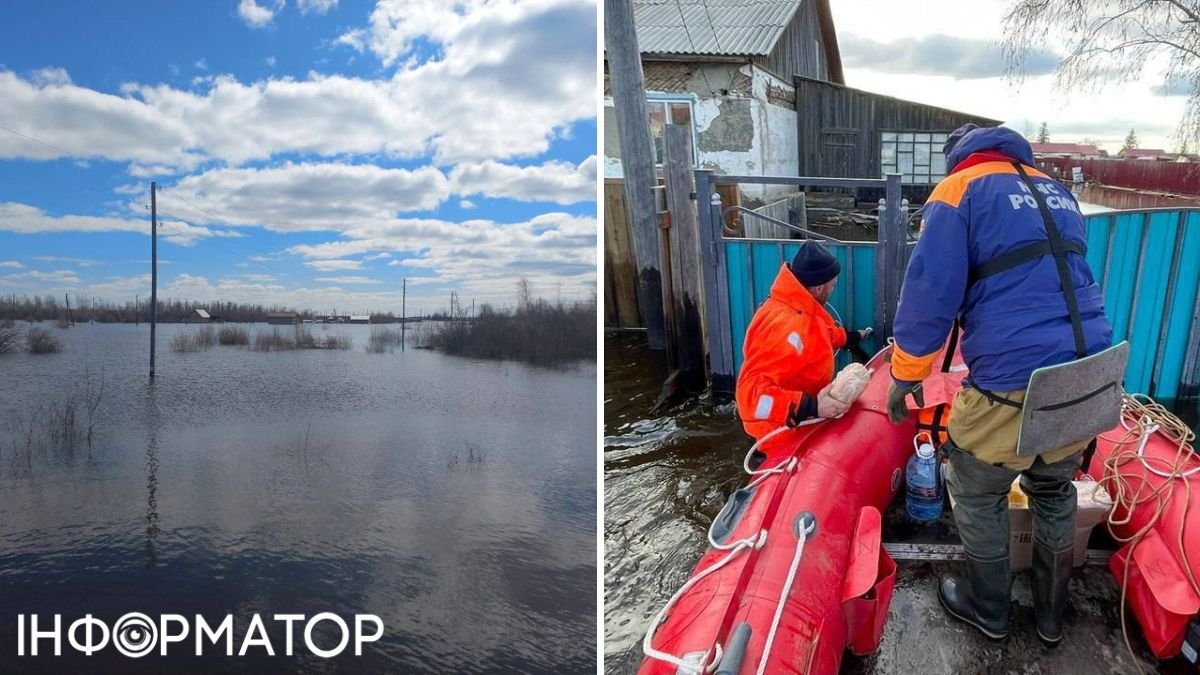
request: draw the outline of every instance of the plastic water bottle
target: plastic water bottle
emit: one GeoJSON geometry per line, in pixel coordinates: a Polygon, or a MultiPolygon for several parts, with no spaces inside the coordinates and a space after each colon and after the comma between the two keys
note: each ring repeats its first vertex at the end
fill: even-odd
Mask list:
{"type": "Polygon", "coordinates": [[[943,486],[939,462],[932,444],[919,436],[914,439],[915,454],[908,460],[906,474],[907,489],[906,494],[906,510],[910,518],[922,522],[933,521],[940,516],[943,506],[943,486]]]}

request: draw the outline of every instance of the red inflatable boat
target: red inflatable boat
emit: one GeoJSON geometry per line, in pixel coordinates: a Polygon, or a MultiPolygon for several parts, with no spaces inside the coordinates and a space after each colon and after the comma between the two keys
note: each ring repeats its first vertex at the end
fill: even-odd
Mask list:
{"type": "Polygon", "coordinates": [[[1124,546],[1110,560],[1109,567],[1121,591],[1124,605],[1132,610],[1153,653],[1160,660],[1180,655],[1188,627],[1200,609],[1197,581],[1200,577],[1200,464],[1191,447],[1191,431],[1145,397],[1127,397],[1121,426],[1099,437],[1096,452],[1087,468],[1091,475],[1098,478],[1115,503],[1109,521],[1109,531],[1124,546]]]}
{"type": "MultiPolygon", "coordinates": [[[[836,674],[845,651],[866,654],[878,648],[894,588],[896,566],[881,544],[881,515],[902,485],[904,467],[913,450],[915,415],[899,426],[889,423],[885,401],[890,378],[886,349],[868,363],[873,372],[867,389],[842,418],[775,432],[760,445],[767,458],[753,471],[751,483],[734,493],[708,530],[709,548],[690,577],[654,619],[644,639],[641,674],[716,673],[723,675],[761,675],[765,673],[836,674]]],[[[1200,608],[1200,461],[1192,451],[1190,429],[1146,397],[1127,397],[1121,425],[1100,437],[1086,472],[1097,478],[1115,502],[1108,529],[1124,547],[1109,560],[1124,603],[1137,619],[1154,654],[1164,660],[1192,647],[1183,641],[1200,608]]],[[[957,353],[949,372],[936,373],[924,382],[927,407],[951,402],[967,372],[957,353]]]]}
{"type": "MultiPolygon", "coordinates": [[[[709,530],[709,547],[692,576],[656,617],[642,644],[646,658],[639,672],[646,674],[707,673],[836,673],[845,650],[869,654],[879,645],[895,581],[895,564],[881,545],[881,514],[903,484],[903,473],[916,433],[914,415],[903,425],[892,425],[885,409],[890,375],[885,350],[871,360],[872,377],[866,390],[843,417],[783,431],[761,445],[767,459],[752,473],[753,481],[732,496],[709,530]]],[[[926,406],[951,400],[963,375],[961,365],[952,372],[926,380],[926,406]]]]}

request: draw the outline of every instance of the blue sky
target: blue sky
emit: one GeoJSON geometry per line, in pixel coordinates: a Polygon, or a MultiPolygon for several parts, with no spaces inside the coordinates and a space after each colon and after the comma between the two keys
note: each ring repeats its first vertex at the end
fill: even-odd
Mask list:
{"type": "Polygon", "coordinates": [[[196,300],[250,301],[318,309],[398,311],[401,279],[408,278],[409,308],[441,307],[451,289],[476,300],[512,305],[518,278],[530,278],[536,295],[585,299],[595,290],[596,231],[595,0],[377,0],[225,0],[218,2],[0,3],[0,132],[0,293],[94,296],[120,302],[149,294],[149,182],[158,181],[160,296],[196,300]]]}

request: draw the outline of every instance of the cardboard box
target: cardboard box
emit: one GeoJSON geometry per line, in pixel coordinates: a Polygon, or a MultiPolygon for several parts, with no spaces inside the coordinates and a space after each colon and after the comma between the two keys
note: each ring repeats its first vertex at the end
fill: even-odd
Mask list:
{"type": "MultiPolygon", "coordinates": [[[[1093,528],[1106,520],[1112,505],[1107,492],[1095,480],[1072,481],[1076,488],[1077,500],[1076,525],[1074,543],[1074,566],[1083,566],[1086,558],[1087,544],[1093,528]]],[[[1019,477],[1014,482],[1009,494],[1010,552],[1013,571],[1028,569],[1032,564],[1033,530],[1033,517],[1028,507],[1028,497],[1020,490],[1019,477]]],[[[955,502],[951,496],[952,509],[955,502]]]]}

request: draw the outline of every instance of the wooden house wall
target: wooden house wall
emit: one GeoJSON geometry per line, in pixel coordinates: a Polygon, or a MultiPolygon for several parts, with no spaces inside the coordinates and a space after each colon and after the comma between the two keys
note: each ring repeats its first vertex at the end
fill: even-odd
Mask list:
{"type": "Polygon", "coordinates": [[[755,60],[761,65],[786,81],[796,76],[801,76],[824,80],[830,80],[829,66],[826,56],[826,48],[817,15],[816,3],[811,0],[806,0],[797,11],[791,22],[781,35],[770,54],[765,59],[755,60]]]}
{"type": "Polygon", "coordinates": [[[998,125],[998,121],[835,85],[803,77],[796,77],[796,104],[798,121],[799,175],[868,178],[880,177],[880,133],[885,130],[949,132],[968,122],[984,125],[998,125]]]}

